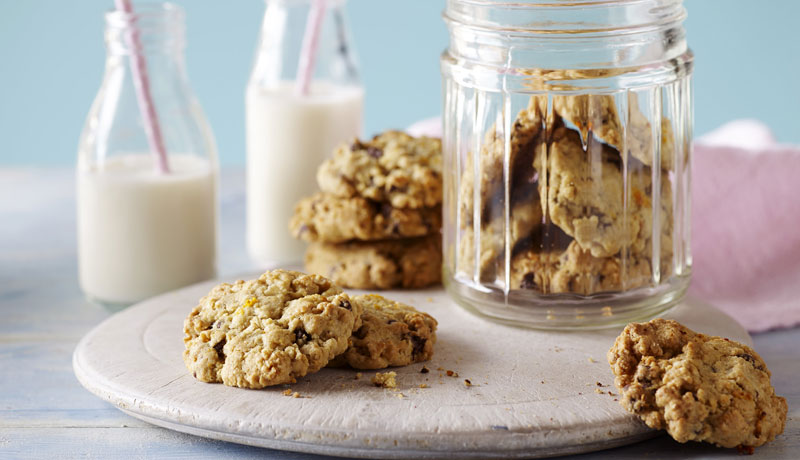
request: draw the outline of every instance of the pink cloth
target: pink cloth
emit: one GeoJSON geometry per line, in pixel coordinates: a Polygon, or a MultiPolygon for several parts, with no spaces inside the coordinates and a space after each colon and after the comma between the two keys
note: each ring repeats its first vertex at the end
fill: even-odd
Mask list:
{"type": "Polygon", "coordinates": [[[733,317],[749,331],[758,332],[781,327],[792,327],[800,324],[800,147],[776,144],[768,128],[756,121],[743,120],[730,123],[696,140],[693,154],[692,227],[693,276],[690,293],[718,307],[733,317]]]}
{"type": "MultiPolygon", "coordinates": [[[[696,140],[693,153],[692,230],[693,274],[690,293],[726,312],[752,333],[800,325],[800,146],[777,144],[770,130],[756,120],[739,120],[727,124],[696,140]]],[[[441,122],[438,117],[420,121],[408,128],[412,135],[441,136],[441,122]]]]}

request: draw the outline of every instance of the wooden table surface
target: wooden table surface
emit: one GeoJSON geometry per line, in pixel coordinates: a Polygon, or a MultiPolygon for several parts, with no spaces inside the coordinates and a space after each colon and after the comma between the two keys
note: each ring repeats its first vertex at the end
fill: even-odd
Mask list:
{"type": "MultiPolygon", "coordinates": [[[[234,458],[320,459],[324,457],[264,449],[199,438],[156,427],[126,415],[82,388],[72,374],[71,353],[80,337],[110,314],[85,300],[78,286],[76,256],[74,174],[72,170],[0,169],[0,337],[0,459],[35,458],[178,458],[207,459],[234,458]]],[[[775,442],[756,450],[755,458],[798,459],[800,453],[800,327],[754,335],[755,347],[773,372],[773,383],[778,394],[788,398],[789,414],[786,430],[775,442]]],[[[223,172],[221,183],[221,211],[219,275],[227,277],[258,270],[247,258],[244,247],[244,178],[241,169],[223,172]]],[[[716,448],[702,444],[679,444],[664,435],[651,440],[620,448],[578,456],[587,459],[648,458],[724,458],[737,456],[736,450],[716,448]]]]}

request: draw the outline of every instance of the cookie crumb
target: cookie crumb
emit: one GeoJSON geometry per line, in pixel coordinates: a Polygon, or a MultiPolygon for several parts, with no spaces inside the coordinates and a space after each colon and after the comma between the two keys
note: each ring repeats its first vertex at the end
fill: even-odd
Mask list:
{"type": "Polygon", "coordinates": [[[424,384],[420,384],[419,387],[420,388],[429,388],[429,386],[428,385],[423,383],[424,384]]]}
{"type": "Polygon", "coordinates": [[[431,297],[428,297],[427,300],[428,302],[433,303],[434,301],[435,300],[431,297]]]}
{"type": "Polygon", "coordinates": [[[290,388],[283,391],[282,394],[286,396],[291,396],[293,392],[292,391],[290,388]]]}
{"type": "Polygon", "coordinates": [[[420,371],[420,373],[425,374],[429,373],[430,371],[430,369],[425,366],[423,366],[420,371]]]}
{"type": "Polygon", "coordinates": [[[459,376],[458,373],[451,370],[447,370],[446,373],[447,376],[450,377],[457,377],[459,376]]]}
{"type": "Polygon", "coordinates": [[[754,447],[752,446],[747,446],[739,445],[738,447],[737,445],[737,450],[740,454],[747,455],[753,455],[754,453],[754,447]]]}
{"type": "Polygon", "coordinates": [[[470,387],[472,386],[472,382],[468,379],[464,379],[464,384],[466,387],[470,387]]]}
{"type": "Polygon", "coordinates": [[[597,361],[591,357],[589,357],[588,360],[589,363],[597,363],[597,361]]]}
{"type": "Polygon", "coordinates": [[[395,396],[396,397],[399,399],[402,399],[406,396],[402,393],[396,393],[395,396]]]}
{"type": "Polygon", "coordinates": [[[360,380],[362,376],[362,373],[361,372],[357,372],[355,375],[354,381],[355,380],[360,380]]]}
{"type": "Polygon", "coordinates": [[[604,391],[598,388],[595,388],[595,392],[599,394],[605,394],[604,391]]]}
{"type": "Polygon", "coordinates": [[[605,385],[604,386],[601,382],[597,381],[599,382],[596,382],[596,386],[600,387],[604,387],[605,385]]]}
{"type": "Polygon", "coordinates": [[[391,371],[384,373],[377,372],[374,377],[372,377],[371,381],[376,387],[389,388],[396,388],[396,372],[391,371]]]}
{"type": "Polygon", "coordinates": [[[292,397],[295,398],[301,398],[301,394],[300,393],[295,391],[296,392],[292,393],[292,397]]]}
{"type": "Polygon", "coordinates": [[[444,368],[443,367],[439,367],[435,370],[440,371],[444,371],[444,368]]]}

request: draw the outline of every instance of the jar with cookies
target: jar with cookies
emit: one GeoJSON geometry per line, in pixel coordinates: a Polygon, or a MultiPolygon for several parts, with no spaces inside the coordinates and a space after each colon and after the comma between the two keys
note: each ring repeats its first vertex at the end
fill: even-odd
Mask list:
{"type": "Polygon", "coordinates": [[[450,31],[450,45],[441,58],[444,90],[443,181],[444,280],[449,293],[461,304],[494,320],[540,328],[568,329],[595,328],[650,317],[673,306],[683,298],[689,283],[692,261],[690,247],[690,166],[692,127],[692,56],[683,26],[686,14],[681,0],[608,1],[492,0],[480,2],[448,0],[444,18],[450,31]]]}

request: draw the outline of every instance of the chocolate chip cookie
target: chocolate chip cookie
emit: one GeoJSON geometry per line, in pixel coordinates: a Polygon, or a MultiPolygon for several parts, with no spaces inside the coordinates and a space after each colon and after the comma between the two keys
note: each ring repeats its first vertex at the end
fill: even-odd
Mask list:
{"type": "Polygon", "coordinates": [[[385,202],[396,208],[418,208],[433,207],[439,205],[442,199],[442,167],[441,140],[434,138],[422,137],[416,138],[399,131],[389,131],[379,135],[368,141],[356,141],[338,147],[332,157],[321,165],[317,174],[317,181],[322,191],[334,195],[346,198],[358,196],[380,202],[385,202]]]}
{"type": "MultiPolygon", "coordinates": [[[[581,95],[557,96],[553,98],[554,111],[566,122],[575,126],[582,132],[584,137],[588,137],[590,133],[604,142],[612,146],[618,151],[626,151],[647,166],[653,166],[653,137],[652,124],[640,109],[637,93],[630,92],[627,99],[628,110],[626,130],[622,130],[622,122],[617,109],[617,102],[613,95],[581,95]]],[[[674,162],[674,135],[669,118],[661,118],[661,136],[660,163],[662,169],[671,169],[674,162]]]]}
{"type": "Polygon", "coordinates": [[[401,366],[429,360],[433,356],[436,333],[437,321],[431,316],[405,304],[387,299],[375,294],[353,296],[352,301],[360,304],[363,311],[361,316],[362,326],[353,332],[348,349],[334,360],[336,364],[345,364],[357,369],[380,369],[391,366],[401,366]]]}
{"type": "Polygon", "coordinates": [[[339,244],[313,243],[307,249],[305,260],[306,269],[310,272],[322,274],[342,286],[357,289],[388,289],[397,287],[410,288],[419,288],[439,283],[441,279],[441,264],[442,260],[441,235],[435,234],[427,237],[369,242],[352,242],[339,244]]]}
{"type": "Polygon", "coordinates": [[[325,277],[284,270],[273,270],[265,273],[256,280],[221,284],[212,289],[191,312],[184,322],[185,342],[184,362],[196,379],[205,382],[221,382],[225,385],[256,389],[284,383],[293,383],[297,378],[318,371],[337,355],[345,351],[352,332],[360,327],[361,305],[351,301],[348,295],[325,277]]]}
{"type": "Polygon", "coordinates": [[[317,241],[337,243],[353,240],[369,240],[392,239],[423,236],[439,232],[441,225],[441,207],[423,208],[396,208],[387,203],[377,202],[360,197],[344,198],[328,194],[319,193],[299,201],[290,223],[290,230],[295,237],[311,242],[317,241]]]}
{"type": "Polygon", "coordinates": [[[589,249],[594,257],[610,257],[625,248],[633,252],[642,252],[650,236],[646,231],[648,223],[647,218],[651,213],[652,204],[647,192],[651,184],[649,168],[629,163],[627,174],[623,177],[623,170],[618,152],[590,137],[583,143],[578,132],[561,127],[551,146],[547,160],[547,181],[540,181],[541,193],[546,199],[549,216],[552,222],[571,236],[585,249],[589,249]]]}
{"type": "Polygon", "coordinates": [[[656,319],[646,323],[632,323],[626,327],[608,353],[608,360],[615,375],[615,384],[622,396],[621,403],[627,410],[639,416],[651,428],[664,429],[679,442],[704,441],[723,447],[756,447],[772,440],[784,430],[787,412],[786,399],[776,395],[770,381],[770,373],[761,357],[748,346],[723,338],[697,333],[672,320],[656,319]]]}

